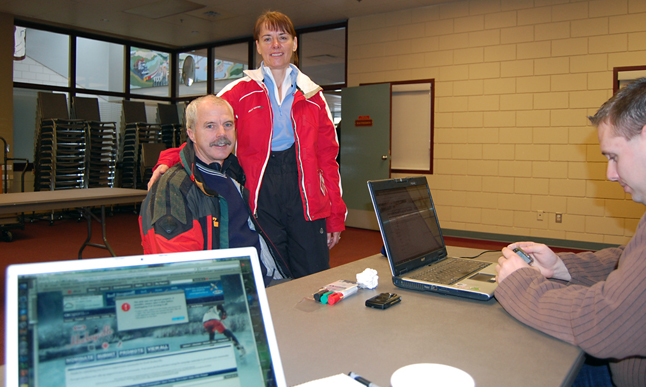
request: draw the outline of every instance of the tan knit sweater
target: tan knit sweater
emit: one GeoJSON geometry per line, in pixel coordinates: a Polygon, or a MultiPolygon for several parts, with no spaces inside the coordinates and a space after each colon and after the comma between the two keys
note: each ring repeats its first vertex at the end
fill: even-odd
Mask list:
{"type": "Polygon", "coordinates": [[[495,296],[504,309],[520,321],[552,336],[578,346],[587,353],[598,358],[609,359],[613,381],[618,387],[633,386],[646,386],[646,214],[640,221],[634,236],[625,247],[604,249],[595,253],[559,254],[573,278],[569,283],[544,278],[538,271],[526,268],[518,270],[501,282],[496,291],[495,296]]]}

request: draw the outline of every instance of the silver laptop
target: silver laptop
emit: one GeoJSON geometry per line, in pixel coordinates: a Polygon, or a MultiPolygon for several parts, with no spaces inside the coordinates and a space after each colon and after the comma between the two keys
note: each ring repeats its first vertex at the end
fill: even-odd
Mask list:
{"type": "Polygon", "coordinates": [[[256,250],[252,247],[182,253],[14,265],[7,268],[6,335],[6,386],[58,387],[115,386],[237,386],[286,386],[285,380],[256,250]]]}
{"type": "Polygon", "coordinates": [[[439,222],[428,185],[425,177],[404,178],[372,181],[367,181],[390,266],[394,285],[403,288],[447,294],[481,300],[487,300],[491,298],[497,286],[495,279],[496,274],[494,264],[484,261],[462,258],[448,257],[439,222]]]}

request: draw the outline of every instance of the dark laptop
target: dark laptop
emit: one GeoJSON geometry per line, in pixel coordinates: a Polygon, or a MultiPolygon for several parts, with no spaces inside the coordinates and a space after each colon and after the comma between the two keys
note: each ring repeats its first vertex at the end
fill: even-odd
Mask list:
{"type": "Polygon", "coordinates": [[[367,181],[392,273],[394,285],[402,288],[447,294],[481,300],[487,300],[491,298],[497,286],[495,279],[496,274],[494,264],[484,261],[462,258],[448,257],[439,222],[428,185],[425,176],[372,181],[367,181]]]}

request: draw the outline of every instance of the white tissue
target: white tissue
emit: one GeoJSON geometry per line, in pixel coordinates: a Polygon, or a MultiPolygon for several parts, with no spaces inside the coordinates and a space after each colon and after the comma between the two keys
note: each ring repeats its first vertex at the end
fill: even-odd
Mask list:
{"type": "Polygon", "coordinates": [[[373,289],[377,287],[378,283],[378,274],[376,270],[367,268],[361,273],[356,274],[356,279],[359,286],[361,288],[373,289]]]}

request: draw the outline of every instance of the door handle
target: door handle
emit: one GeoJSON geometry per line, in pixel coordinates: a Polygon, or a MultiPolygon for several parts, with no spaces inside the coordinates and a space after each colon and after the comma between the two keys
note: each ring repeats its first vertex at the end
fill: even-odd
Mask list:
{"type": "Polygon", "coordinates": [[[382,155],[382,160],[387,160],[388,158],[388,156],[386,155],[382,155]]]}

